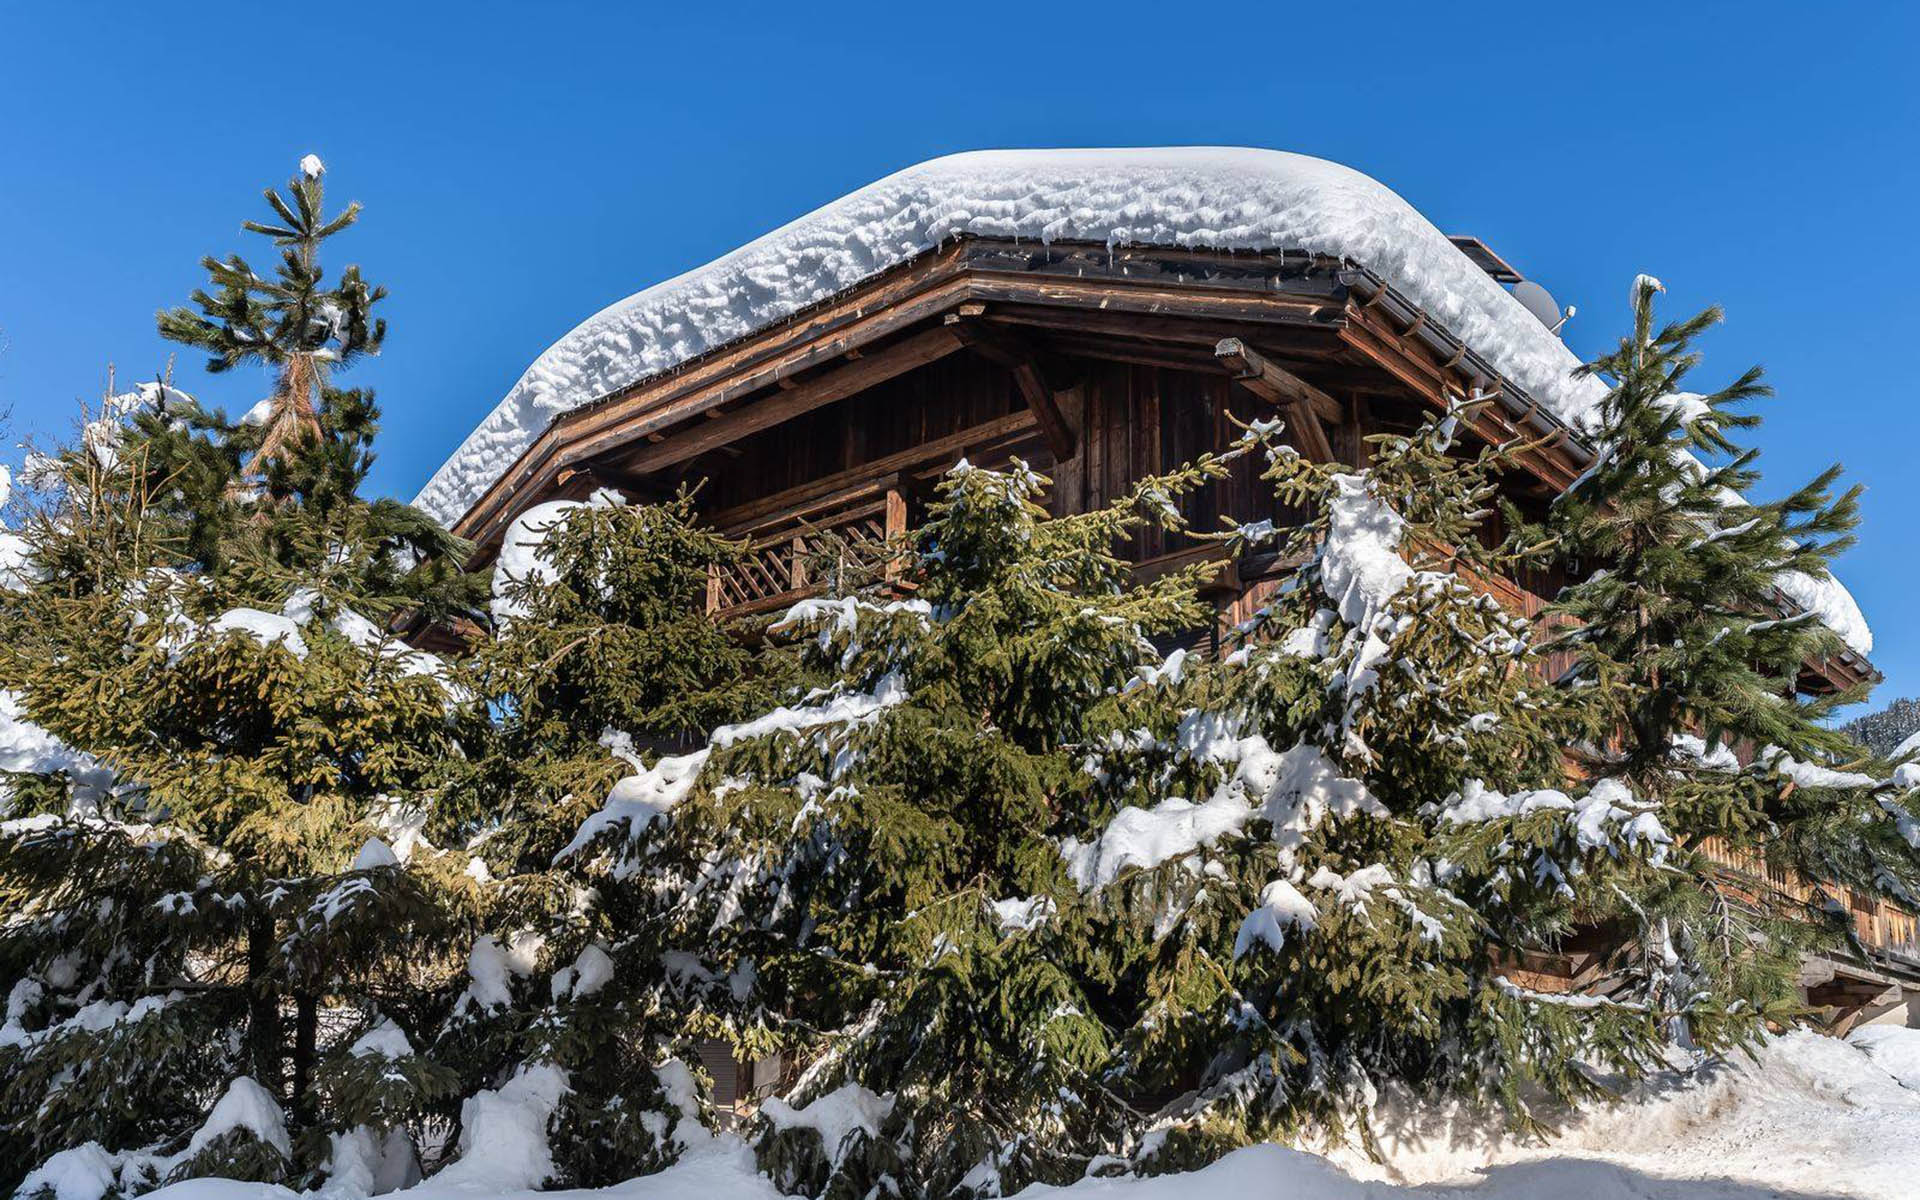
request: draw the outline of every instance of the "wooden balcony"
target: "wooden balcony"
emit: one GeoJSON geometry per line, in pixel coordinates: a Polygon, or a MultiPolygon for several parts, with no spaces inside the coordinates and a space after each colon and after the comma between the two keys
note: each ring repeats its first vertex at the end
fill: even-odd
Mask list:
{"type": "MultiPolygon", "coordinates": [[[[1711,838],[1702,843],[1701,850],[1709,860],[1722,867],[1727,880],[1742,899],[1774,911],[1792,911],[1815,897],[1816,885],[1798,874],[1767,863],[1760,854],[1731,848],[1723,839],[1711,838]]],[[[1910,965],[1920,965],[1920,916],[1889,902],[1848,889],[1828,885],[1818,889],[1846,904],[1858,940],[1870,953],[1904,959],[1910,965]]]]}
{"type": "Polygon", "coordinates": [[[817,497],[804,504],[765,514],[736,514],[720,531],[748,543],[744,555],[729,567],[709,569],[705,610],[720,616],[747,616],[783,608],[809,595],[866,581],[877,573],[885,578],[899,568],[888,556],[897,551],[907,531],[907,505],[898,475],[863,481],[817,497]]]}

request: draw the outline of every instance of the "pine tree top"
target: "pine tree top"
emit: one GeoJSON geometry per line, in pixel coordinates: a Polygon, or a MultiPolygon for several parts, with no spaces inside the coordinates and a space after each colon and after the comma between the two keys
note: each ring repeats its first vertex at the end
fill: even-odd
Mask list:
{"type": "Polygon", "coordinates": [[[202,259],[212,288],[194,290],[191,307],[181,306],[157,314],[161,336],[208,352],[207,369],[218,374],[249,363],[265,366],[277,375],[254,455],[254,466],[261,470],[300,440],[320,437],[318,411],[330,377],[364,355],[378,353],[386,334],[386,322],[372,311],[387,289],[366,283],[358,266],[349,265],[329,287],[319,260],[323,242],[355,224],[361,209],[356,201],[331,218],[324,213],[323,169],[317,157],[309,154],[283,192],[269,187],[263,194],[274,219],[243,222],[244,230],[269,238],[281,252],[271,278],[261,276],[240,255],[202,259]]]}

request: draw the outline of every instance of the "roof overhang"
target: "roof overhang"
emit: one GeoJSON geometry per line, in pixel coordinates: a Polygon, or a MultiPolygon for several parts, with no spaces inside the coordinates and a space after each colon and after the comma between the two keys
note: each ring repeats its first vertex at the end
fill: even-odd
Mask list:
{"type": "MultiPolygon", "coordinates": [[[[1547,491],[1564,491],[1592,461],[1594,450],[1574,429],[1378,274],[1354,263],[1299,251],[1240,252],[1069,242],[1042,244],[966,236],[922,253],[852,288],[672,367],[634,380],[557,415],[454,523],[453,532],[476,543],[478,564],[491,558],[514,515],[543,500],[611,485],[636,494],[661,489],[655,478],[701,453],[854,394],[964,348],[968,339],[948,322],[963,309],[999,326],[1041,329],[1064,341],[1127,345],[1137,361],[1197,371],[1225,371],[1213,350],[1225,338],[1239,339],[1309,375],[1335,357],[1366,363],[1439,412],[1467,397],[1491,401],[1472,410],[1467,426],[1482,442],[1521,447],[1518,464],[1547,491]]],[[[1802,684],[1835,690],[1879,678],[1868,660],[1850,649],[1810,668],[1802,684]]]]}
{"type": "Polygon", "coordinates": [[[961,348],[961,337],[941,323],[947,315],[984,306],[988,320],[1096,337],[1132,339],[1147,357],[1159,348],[1167,365],[1216,370],[1211,348],[1229,336],[1296,363],[1341,353],[1370,362],[1437,409],[1474,395],[1493,400],[1472,416],[1472,430],[1488,442],[1526,444],[1521,462],[1549,488],[1565,488],[1591,460],[1592,451],[1573,430],[1376,274],[1345,261],[1294,251],[1255,253],[1069,243],[1043,245],[966,236],[922,254],[856,287],[662,372],[636,379],[558,415],[455,523],[454,530],[489,551],[516,513],[579,480],[631,484],[700,450],[836,400],[961,348]]]}

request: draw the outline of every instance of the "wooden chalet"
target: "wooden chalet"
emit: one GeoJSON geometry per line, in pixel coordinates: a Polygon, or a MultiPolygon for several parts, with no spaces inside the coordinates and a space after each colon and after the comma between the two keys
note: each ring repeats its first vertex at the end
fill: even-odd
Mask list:
{"type": "MultiPolygon", "coordinates": [[[[1537,442],[1503,481],[1519,508],[1538,510],[1589,466],[1593,452],[1576,431],[1386,278],[1350,259],[1293,249],[1222,249],[957,235],[917,252],[852,286],[676,364],[591,397],[553,417],[452,523],[489,560],[514,517],[535,503],[613,488],[633,498],[657,497],[696,480],[705,521],[753,546],[741,567],[709,582],[708,607],[724,615],[770,612],[818,588],[818,551],[834,541],[878,541],[914,526],[941,476],[959,457],[990,466],[1018,456],[1054,480],[1047,502],[1057,514],[1097,507],[1140,479],[1221,447],[1237,433],[1230,420],[1279,414],[1296,449],[1313,460],[1365,464],[1369,435],[1407,431],[1464,396],[1492,397],[1467,423],[1470,442],[1537,442]]],[[[1920,945],[1911,916],[1875,906],[1862,928],[1879,959],[1838,965],[1810,994],[1851,1008],[1901,982],[1920,987],[1920,945]]],[[[1190,499],[1194,527],[1217,528],[1219,518],[1287,520],[1249,461],[1227,481],[1190,499]]],[[[1193,635],[1204,646],[1257,605],[1281,573],[1280,565],[1254,557],[1224,563],[1214,586],[1219,622],[1193,635]]],[[[1144,574],[1222,553],[1215,544],[1149,531],[1127,549],[1144,574]]],[[[1863,656],[1850,652],[1806,665],[1797,685],[1812,692],[1843,688],[1873,673],[1863,656]]],[[[1513,610],[1532,616],[1562,581],[1526,576],[1485,582],[1513,610]]],[[[1452,238],[1464,258],[1497,283],[1520,276],[1479,240],[1452,238]]],[[[1793,887],[1727,855],[1729,872],[1751,880],[1756,896],[1793,887]]],[[[1539,964],[1544,974],[1577,980],[1586,963],[1539,964]]]]}

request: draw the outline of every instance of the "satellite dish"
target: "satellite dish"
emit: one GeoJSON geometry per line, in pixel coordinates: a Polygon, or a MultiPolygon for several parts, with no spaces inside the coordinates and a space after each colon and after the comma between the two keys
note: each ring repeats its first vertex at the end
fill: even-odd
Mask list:
{"type": "Polygon", "coordinates": [[[1564,319],[1556,300],[1543,286],[1531,280],[1522,280],[1513,286],[1512,294],[1534,317],[1550,330],[1557,332],[1564,319]]]}

